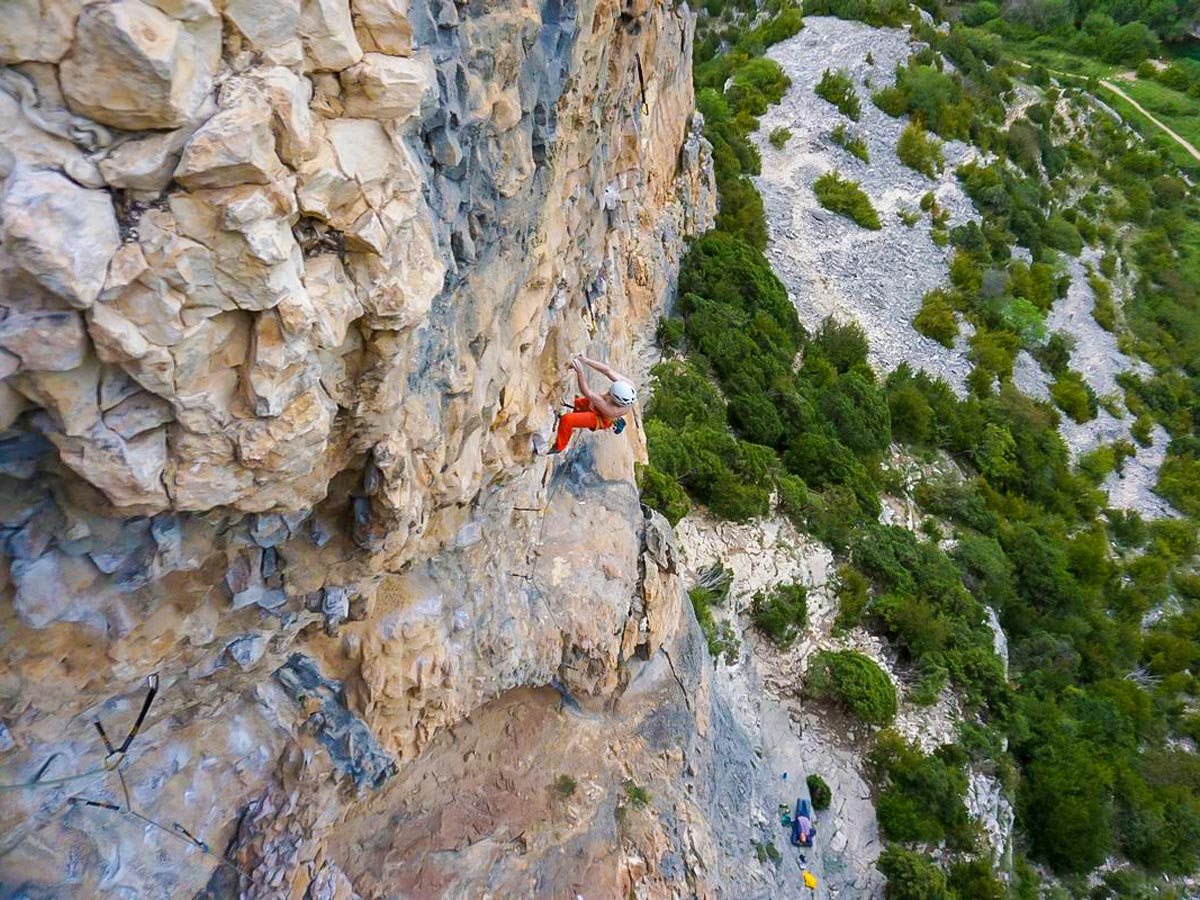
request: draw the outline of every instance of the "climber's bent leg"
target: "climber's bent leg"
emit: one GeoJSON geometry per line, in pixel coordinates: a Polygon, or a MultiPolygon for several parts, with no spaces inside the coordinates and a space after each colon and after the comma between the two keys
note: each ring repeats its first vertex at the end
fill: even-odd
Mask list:
{"type": "Polygon", "coordinates": [[[555,446],[556,452],[561,452],[566,449],[570,441],[574,429],[581,428],[595,430],[599,423],[597,415],[590,411],[581,411],[565,414],[560,418],[555,446]]]}
{"type": "Polygon", "coordinates": [[[575,396],[573,403],[573,407],[576,412],[592,411],[591,402],[588,398],[580,396],[575,396]]]}

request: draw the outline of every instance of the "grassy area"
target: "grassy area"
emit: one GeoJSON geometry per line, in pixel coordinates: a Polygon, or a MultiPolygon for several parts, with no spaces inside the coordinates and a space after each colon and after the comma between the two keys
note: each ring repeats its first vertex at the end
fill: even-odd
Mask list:
{"type": "MultiPolygon", "coordinates": [[[[1131,126],[1148,141],[1155,145],[1155,149],[1165,153],[1172,164],[1195,178],[1200,178],[1200,163],[1175,141],[1165,134],[1153,123],[1127,101],[1100,85],[1095,91],[1102,100],[1111,107],[1131,126]]],[[[1190,138],[1179,129],[1173,121],[1169,121],[1166,117],[1158,116],[1163,122],[1197,147],[1196,141],[1190,138]]],[[[1137,96],[1130,85],[1122,85],[1122,89],[1148,109],[1147,105],[1137,96]]]]}
{"type": "Polygon", "coordinates": [[[1080,56],[1050,45],[1036,41],[1025,41],[1007,38],[1003,42],[1004,53],[1011,58],[1033,65],[1041,65],[1047,69],[1079,76],[1083,78],[1091,77],[1102,78],[1112,77],[1126,69],[1090,58],[1080,56]]]}
{"type": "Polygon", "coordinates": [[[1200,101],[1185,94],[1148,79],[1139,78],[1135,81],[1116,84],[1132,98],[1161,120],[1194,146],[1200,147],[1200,101]]]}
{"type": "MultiPolygon", "coordinates": [[[[1117,76],[1130,71],[1129,67],[1112,65],[1040,42],[1005,39],[1004,51],[1011,58],[1028,66],[1042,65],[1057,79],[1083,87],[1090,78],[1110,80],[1134,100],[1195,147],[1200,148],[1200,101],[1148,78],[1125,79],[1117,76]]],[[[1092,89],[1127,122],[1149,140],[1164,133],[1128,102],[1101,85],[1093,85],[1092,89]]],[[[1169,143],[1163,143],[1162,148],[1174,164],[1196,177],[1200,177],[1200,163],[1168,136],[1162,135],[1169,143]]]]}

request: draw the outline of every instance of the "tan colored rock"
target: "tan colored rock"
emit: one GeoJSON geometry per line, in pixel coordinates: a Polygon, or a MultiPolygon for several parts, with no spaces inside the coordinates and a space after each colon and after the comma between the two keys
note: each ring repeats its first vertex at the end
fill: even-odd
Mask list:
{"type": "Polygon", "coordinates": [[[246,414],[248,410],[237,402],[240,369],[247,361],[252,323],[246,313],[235,311],[207,318],[191,329],[170,351],[173,359],[176,391],[173,401],[178,419],[194,431],[223,427],[232,419],[234,413],[246,414]]]}
{"type": "Polygon", "coordinates": [[[58,173],[18,168],[10,177],[0,201],[0,236],[6,249],[39,283],[77,308],[86,309],[96,298],[104,284],[107,268],[120,243],[116,220],[108,193],[82,188],[58,173]]]}
{"type": "Polygon", "coordinates": [[[110,264],[104,288],[98,299],[111,300],[119,296],[142,275],[148,272],[149,265],[139,244],[130,243],[121,245],[110,264]]]}
{"type": "Polygon", "coordinates": [[[264,93],[242,82],[227,94],[222,92],[223,108],[192,135],[185,147],[174,175],[175,179],[189,189],[218,188],[242,184],[270,184],[284,176],[284,167],[275,152],[275,140],[271,122],[271,109],[264,93]]]}
{"type": "Polygon", "coordinates": [[[181,314],[186,325],[196,324],[194,320],[214,314],[218,311],[231,309],[235,306],[219,286],[214,254],[206,245],[179,234],[178,224],[169,210],[149,209],[142,216],[138,223],[139,246],[150,270],[139,274],[140,281],[148,287],[161,291],[172,288],[183,293],[187,298],[187,304],[181,314]]]}
{"type": "Polygon", "coordinates": [[[268,64],[294,67],[303,61],[303,49],[299,36],[300,0],[227,0],[223,9],[223,15],[244,38],[250,49],[258,52],[268,64]]]}
{"type": "Polygon", "coordinates": [[[214,275],[217,286],[230,303],[247,310],[269,309],[288,295],[302,292],[303,257],[290,227],[297,215],[293,182],[288,178],[266,186],[245,185],[219,190],[201,191],[191,194],[172,194],[169,202],[179,233],[210,249],[213,255],[214,275]]]}
{"type": "Polygon", "coordinates": [[[87,352],[86,332],[80,314],[74,311],[54,310],[28,310],[12,309],[0,323],[0,348],[19,358],[22,369],[28,371],[67,371],[81,365],[87,352]]]}
{"type": "Polygon", "coordinates": [[[5,381],[0,381],[0,431],[6,430],[11,427],[28,405],[27,399],[5,381]]]}
{"type": "Polygon", "coordinates": [[[0,66],[28,61],[58,62],[70,47],[76,18],[86,0],[59,0],[55,3],[44,0],[8,0],[3,4],[2,16],[3,26],[0,30],[0,66]]]}
{"type": "Polygon", "coordinates": [[[149,392],[141,391],[127,398],[104,412],[102,418],[104,425],[126,441],[174,420],[170,405],[165,400],[149,392]]]}
{"type": "Polygon", "coordinates": [[[407,17],[410,0],[351,0],[354,27],[360,43],[365,51],[372,51],[399,56],[409,56],[412,50],[412,29],[407,17]]]}
{"type": "Polygon", "coordinates": [[[328,140],[333,149],[339,169],[348,177],[364,185],[387,178],[395,166],[398,151],[379,122],[369,118],[347,118],[330,122],[327,129],[328,140]]]}
{"type": "Polygon", "coordinates": [[[98,356],[102,361],[120,366],[149,391],[169,399],[175,396],[174,361],[170,352],[164,347],[152,344],[142,335],[137,325],[122,316],[109,304],[96,304],[88,314],[88,329],[98,356]]]}
{"type": "Polygon", "coordinates": [[[428,231],[421,223],[409,222],[393,234],[391,244],[383,258],[360,256],[354,265],[377,274],[354,277],[357,282],[377,285],[363,301],[371,326],[386,329],[407,329],[423,323],[434,298],[442,290],[445,265],[438,254],[428,231]]]}
{"type": "Polygon", "coordinates": [[[347,248],[357,252],[366,252],[381,256],[385,253],[388,245],[388,235],[378,215],[372,210],[368,210],[352,223],[344,232],[347,248]]]}
{"type": "Polygon", "coordinates": [[[169,286],[159,290],[148,287],[138,280],[112,301],[101,301],[97,304],[106,303],[123,317],[137,326],[140,333],[149,343],[161,346],[169,346],[181,339],[185,327],[182,321],[181,313],[186,297],[169,286]]]}
{"type": "MultiPolygon", "coordinates": [[[[325,450],[337,407],[317,383],[290,402],[277,417],[248,420],[241,424],[237,437],[238,457],[243,465],[279,476],[306,476],[312,474],[325,450]]],[[[310,496],[314,493],[309,485],[310,496]]]]}
{"type": "Polygon", "coordinates": [[[61,460],[90,483],[99,488],[113,504],[119,507],[134,507],[142,511],[153,511],[167,508],[168,500],[163,480],[167,459],[166,429],[159,428],[126,440],[98,422],[86,436],[71,436],[52,433],[48,436],[58,448],[61,460]]]}
{"type": "Polygon", "coordinates": [[[497,189],[502,196],[508,198],[515,197],[534,174],[536,167],[533,157],[532,136],[522,129],[511,129],[500,135],[495,145],[499,152],[496,161],[495,181],[497,189]]]}
{"type": "Polygon", "coordinates": [[[211,86],[220,39],[211,29],[193,33],[142,0],[118,0],[112,3],[96,3],[85,7],[78,20],[75,44],[59,68],[63,91],[72,110],[107,125],[128,130],[175,128],[186,123],[201,110],[211,86]]]}
{"type": "Polygon", "coordinates": [[[300,23],[300,31],[307,59],[312,68],[319,71],[339,71],[357,63],[362,58],[363,52],[355,35],[347,0],[302,0],[300,23]]]}
{"type": "Polygon", "coordinates": [[[298,174],[296,195],[300,210],[307,215],[313,216],[343,231],[369,208],[359,183],[341,171],[331,144],[323,143],[315,157],[304,164],[298,174]]]}
{"type": "Polygon", "coordinates": [[[319,143],[310,106],[313,93],[312,82],[284,67],[276,67],[255,74],[255,79],[270,103],[272,111],[272,124],[276,139],[275,149],[282,160],[289,165],[296,168],[316,154],[319,143]]]}
{"type": "Polygon", "coordinates": [[[181,21],[192,22],[212,19],[220,16],[212,0],[146,0],[153,6],[173,18],[181,21]]]}
{"type": "Polygon", "coordinates": [[[186,130],[178,129],[162,134],[153,134],[125,142],[113,148],[99,164],[101,174],[108,185],[117,188],[157,193],[165,190],[170,183],[188,136],[186,130]]]}
{"type": "Polygon", "coordinates": [[[315,366],[310,366],[308,359],[309,348],[306,340],[289,338],[285,333],[278,314],[275,310],[267,310],[257,317],[252,335],[247,379],[254,403],[254,413],[259,416],[279,416],[287,405],[316,381],[317,373],[315,366]]]}
{"type": "Polygon", "coordinates": [[[350,324],[363,314],[363,306],[359,300],[340,260],[333,254],[310,258],[306,264],[305,283],[316,317],[314,335],[318,346],[329,350],[344,344],[350,324]]]}
{"type": "Polygon", "coordinates": [[[221,506],[232,506],[253,484],[253,474],[237,463],[233,441],[223,434],[196,433],[177,423],[171,426],[171,445],[174,464],[168,473],[169,492],[175,508],[181,510],[206,510],[221,506]]]}
{"type": "Polygon", "coordinates": [[[491,109],[491,117],[493,126],[500,132],[507,131],[519,123],[523,115],[520,100],[519,90],[514,87],[497,95],[491,109]]]}
{"type": "Polygon", "coordinates": [[[393,119],[403,122],[413,117],[420,109],[424,98],[434,79],[432,68],[425,59],[397,57],[368,52],[358,64],[342,72],[340,76],[345,116],[379,119],[393,119]]]}
{"type": "Polygon", "coordinates": [[[9,379],[9,383],[27,398],[46,410],[55,428],[61,433],[71,436],[87,436],[100,421],[100,411],[98,406],[100,367],[95,357],[89,357],[82,365],[67,372],[41,372],[23,373],[9,379]]]}

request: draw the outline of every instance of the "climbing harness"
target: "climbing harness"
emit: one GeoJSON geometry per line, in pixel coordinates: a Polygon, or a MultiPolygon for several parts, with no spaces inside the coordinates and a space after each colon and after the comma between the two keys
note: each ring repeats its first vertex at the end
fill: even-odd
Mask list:
{"type": "Polygon", "coordinates": [[[645,83],[640,55],[635,52],[635,59],[641,94],[641,103],[640,107],[643,115],[649,115],[650,110],[648,104],[645,83]]]}

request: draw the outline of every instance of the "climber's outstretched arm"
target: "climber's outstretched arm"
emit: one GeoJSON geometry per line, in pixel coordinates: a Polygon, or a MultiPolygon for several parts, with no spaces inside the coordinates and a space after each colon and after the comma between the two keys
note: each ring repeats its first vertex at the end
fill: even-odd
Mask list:
{"type": "Polygon", "coordinates": [[[632,379],[625,376],[603,363],[589,358],[585,356],[579,356],[580,361],[614,381],[621,381],[632,382],[632,379]]]}
{"type": "Polygon", "coordinates": [[[588,387],[585,372],[583,365],[584,359],[576,358],[572,360],[571,365],[576,374],[580,394],[585,397],[594,404],[600,399],[598,395],[588,387]]]}

